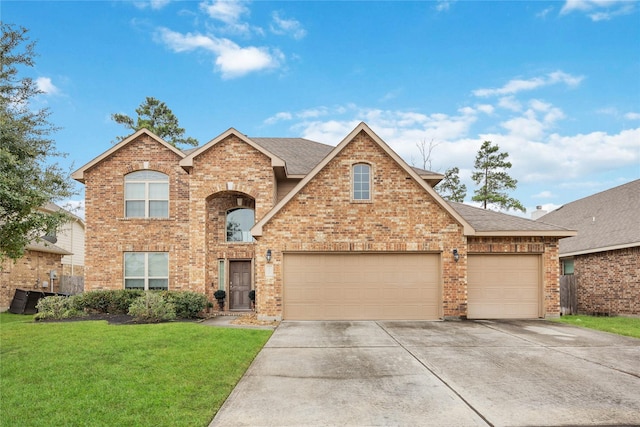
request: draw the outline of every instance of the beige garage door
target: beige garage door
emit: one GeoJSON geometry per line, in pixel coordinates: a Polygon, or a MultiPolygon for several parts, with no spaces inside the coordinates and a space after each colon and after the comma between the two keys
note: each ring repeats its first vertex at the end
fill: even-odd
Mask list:
{"type": "Polygon", "coordinates": [[[468,255],[468,318],[475,319],[528,318],[536,318],[540,316],[541,273],[540,256],[536,255],[468,255]]]}
{"type": "Polygon", "coordinates": [[[285,254],[283,271],[284,275],[284,318],[288,320],[398,320],[435,319],[439,318],[440,307],[439,276],[439,255],[435,254],[301,254],[285,254]]]}

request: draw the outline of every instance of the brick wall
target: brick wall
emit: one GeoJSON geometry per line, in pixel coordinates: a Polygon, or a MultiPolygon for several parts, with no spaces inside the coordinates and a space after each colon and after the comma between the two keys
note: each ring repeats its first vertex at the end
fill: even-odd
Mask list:
{"type": "Polygon", "coordinates": [[[640,315],[640,247],[622,249],[576,256],[574,260],[574,272],[577,282],[578,312],[592,314],[623,315],[640,315]]]}
{"type": "Polygon", "coordinates": [[[204,282],[191,282],[189,274],[189,186],[188,175],[178,164],[180,156],[144,134],[85,172],[85,212],[86,218],[85,291],[104,289],[120,289],[124,288],[123,273],[123,253],[127,251],[152,252],[169,252],[169,289],[204,292],[204,282]],[[146,169],[162,172],[169,176],[169,219],[124,218],[124,176],[128,173],[146,169]]]}
{"type": "Polygon", "coordinates": [[[552,237],[469,237],[468,242],[468,249],[469,253],[509,253],[542,254],[542,272],[544,308],[544,315],[547,317],[559,317],[560,309],[559,271],[558,248],[558,238],[552,237]]]}
{"type": "MultiPolygon", "coordinates": [[[[0,271],[0,311],[6,311],[10,306],[16,289],[36,290],[51,291],[51,283],[49,277],[49,272],[55,269],[60,277],[62,270],[62,265],[61,261],[62,255],[35,251],[27,250],[22,258],[18,259],[15,263],[11,260],[7,259],[2,263],[0,271]],[[41,287],[44,280],[49,284],[46,288],[41,287]]],[[[54,280],[54,292],[59,292],[59,281],[54,280]]]]}
{"type": "Polygon", "coordinates": [[[465,238],[462,234],[462,228],[450,215],[365,133],[361,132],[312,180],[263,227],[263,236],[259,238],[256,250],[257,310],[261,318],[280,318],[282,314],[282,269],[283,253],[289,251],[431,252],[442,253],[442,286],[444,294],[443,316],[458,316],[466,313],[466,275],[465,238]],[[366,162],[372,166],[372,203],[351,203],[351,170],[353,163],[366,162]],[[272,250],[273,278],[265,277],[265,254],[268,248],[272,250]],[[456,247],[461,255],[461,262],[454,263],[451,253],[456,247]]]}

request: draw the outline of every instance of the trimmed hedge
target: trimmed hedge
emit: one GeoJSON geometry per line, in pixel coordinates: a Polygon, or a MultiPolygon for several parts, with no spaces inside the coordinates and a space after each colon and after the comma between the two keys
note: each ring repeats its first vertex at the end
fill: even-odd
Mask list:
{"type": "Polygon", "coordinates": [[[197,318],[199,313],[207,307],[209,301],[205,295],[193,292],[185,291],[163,291],[163,297],[167,302],[172,303],[175,307],[176,316],[179,318],[197,318]]]}
{"type": "MultiPolygon", "coordinates": [[[[131,306],[137,304],[134,311],[140,312],[141,299],[145,300],[145,307],[149,310],[149,304],[153,303],[154,307],[149,313],[166,311],[166,307],[170,306],[174,318],[192,319],[197,317],[210,303],[205,295],[187,291],[149,291],[120,289],[122,290],[101,290],[88,292],[70,297],[54,296],[42,298],[38,305],[38,312],[35,319],[59,319],[82,316],[87,313],[128,314],[139,317],[131,313],[131,306]],[[155,295],[152,300],[146,297],[151,294],[155,295]],[[158,298],[163,303],[157,303],[158,298]]],[[[158,320],[140,319],[148,321],[156,321],[158,320]]]]}

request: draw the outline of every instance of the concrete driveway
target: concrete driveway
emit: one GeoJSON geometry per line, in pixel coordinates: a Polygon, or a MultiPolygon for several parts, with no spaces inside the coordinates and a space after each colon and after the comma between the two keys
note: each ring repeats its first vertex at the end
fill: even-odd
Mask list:
{"type": "Polygon", "coordinates": [[[640,340],[543,321],[500,321],[414,322],[379,321],[375,322],[282,322],[213,420],[211,426],[474,426],[640,425],[640,340]]]}

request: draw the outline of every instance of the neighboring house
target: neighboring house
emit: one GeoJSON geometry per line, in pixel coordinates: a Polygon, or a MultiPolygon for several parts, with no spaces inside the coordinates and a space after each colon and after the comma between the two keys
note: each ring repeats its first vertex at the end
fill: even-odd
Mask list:
{"type": "Polygon", "coordinates": [[[86,212],[85,289],[156,289],[189,290],[205,294],[213,301],[213,292],[219,289],[227,291],[225,310],[249,310],[249,290],[256,289],[256,310],[260,319],[428,319],[455,317],[484,318],[534,318],[559,315],[558,240],[576,233],[560,227],[444,201],[433,188],[444,176],[410,167],[363,122],[334,147],[299,138],[250,138],[232,128],[200,147],[184,153],[143,128],[73,173],[75,179],[85,184],[86,212]]]}
{"type": "MultiPolygon", "coordinates": [[[[84,253],[85,225],[84,221],[79,217],[70,212],[66,212],[72,220],[62,225],[53,237],[55,240],[55,245],[69,252],[71,254],[63,256],[62,261],[63,268],[60,274],[64,276],[84,276],[84,253]]],[[[48,203],[43,209],[52,212],[64,209],[52,203],[48,203]]]]}
{"type": "Polygon", "coordinates": [[[49,292],[60,292],[59,280],[62,269],[63,271],[62,257],[70,255],[71,253],[51,243],[38,238],[37,240],[27,246],[24,256],[17,260],[5,259],[2,263],[0,270],[0,312],[5,311],[10,307],[16,289],[33,290],[49,292]],[[50,279],[54,271],[54,281],[50,279]]]}
{"type": "Polygon", "coordinates": [[[538,221],[578,230],[578,235],[560,240],[561,274],[575,276],[577,287],[578,311],[584,313],[640,315],[640,179],[567,204],[541,217],[538,221]]]}
{"type": "MultiPolygon", "coordinates": [[[[53,234],[35,240],[28,246],[24,256],[15,262],[11,260],[4,260],[0,273],[0,311],[7,309],[11,303],[16,289],[37,290],[60,293],[79,293],[82,289],[82,277],[84,273],[84,220],[68,212],[72,220],[64,224],[53,234]],[[53,281],[49,278],[53,270],[56,276],[53,281]]],[[[46,212],[55,212],[63,209],[55,204],[50,203],[40,209],[46,212]]]]}

